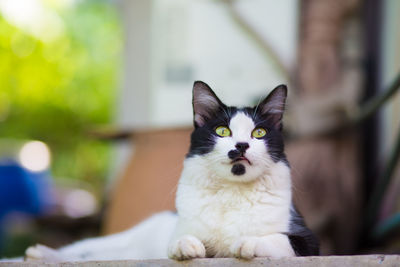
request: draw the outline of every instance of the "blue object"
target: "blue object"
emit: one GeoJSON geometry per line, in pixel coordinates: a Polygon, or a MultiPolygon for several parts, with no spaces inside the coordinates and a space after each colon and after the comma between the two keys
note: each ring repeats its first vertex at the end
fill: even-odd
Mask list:
{"type": "Polygon", "coordinates": [[[22,167],[19,163],[14,160],[2,159],[0,162],[0,222],[4,216],[11,212],[22,212],[34,215],[43,214],[50,204],[51,197],[50,190],[50,176],[48,171],[38,172],[32,172],[22,167]]]}
{"type": "Polygon", "coordinates": [[[33,172],[26,169],[13,159],[1,159],[0,162],[0,256],[2,250],[4,241],[7,234],[7,225],[5,225],[5,217],[9,214],[15,212],[20,212],[25,214],[29,214],[33,216],[43,214],[48,210],[52,202],[51,187],[51,181],[49,171],[33,172]]]}

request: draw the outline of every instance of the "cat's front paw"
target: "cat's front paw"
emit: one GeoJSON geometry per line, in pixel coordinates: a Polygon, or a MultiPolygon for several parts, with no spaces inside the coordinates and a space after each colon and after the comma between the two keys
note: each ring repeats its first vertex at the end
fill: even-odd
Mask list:
{"type": "Polygon", "coordinates": [[[267,236],[257,237],[243,237],[238,239],[231,247],[231,252],[234,256],[238,258],[251,259],[255,257],[272,257],[276,258],[296,256],[287,236],[283,234],[272,234],[267,236]]]}
{"type": "Polygon", "coordinates": [[[190,235],[186,235],[184,236],[183,236],[179,239],[172,242],[169,247],[168,252],[168,257],[172,259],[179,260],[184,260],[196,258],[204,258],[206,253],[206,252],[205,248],[203,244],[199,239],[194,236],[190,235]]]}
{"type": "Polygon", "coordinates": [[[251,259],[257,256],[255,252],[257,243],[257,237],[242,237],[237,240],[237,241],[233,243],[230,250],[233,255],[238,258],[251,259]]]}

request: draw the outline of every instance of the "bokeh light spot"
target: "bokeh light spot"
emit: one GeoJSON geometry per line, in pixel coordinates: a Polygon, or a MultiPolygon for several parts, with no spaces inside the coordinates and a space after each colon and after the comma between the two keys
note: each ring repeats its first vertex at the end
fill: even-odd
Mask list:
{"type": "Polygon", "coordinates": [[[49,149],[45,143],[38,141],[30,141],[23,145],[22,149],[20,150],[19,157],[22,166],[29,170],[36,172],[43,171],[49,167],[51,158],[49,149]]]}

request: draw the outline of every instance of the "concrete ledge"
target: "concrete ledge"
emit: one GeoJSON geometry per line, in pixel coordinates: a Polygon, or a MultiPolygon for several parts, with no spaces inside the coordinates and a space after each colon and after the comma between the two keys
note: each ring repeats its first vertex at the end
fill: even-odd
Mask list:
{"type": "Polygon", "coordinates": [[[27,267],[40,266],[60,266],[64,267],[75,266],[94,267],[111,266],[126,267],[124,266],[150,267],[157,266],[161,267],[180,266],[190,267],[199,266],[203,267],[214,266],[231,266],[235,267],[244,266],[249,267],[272,266],[286,267],[299,266],[321,266],[330,267],[377,266],[400,266],[400,255],[364,255],[360,256],[332,256],[310,257],[302,257],[275,259],[267,258],[258,258],[248,261],[229,258],[203,259],[198,259],[180,262],[167,259],[151,260],[132,260],[110,261],[98,261],[76,262],[51,263],[35,262],[0,262],[0,266],[23,266],[27,267]]]}

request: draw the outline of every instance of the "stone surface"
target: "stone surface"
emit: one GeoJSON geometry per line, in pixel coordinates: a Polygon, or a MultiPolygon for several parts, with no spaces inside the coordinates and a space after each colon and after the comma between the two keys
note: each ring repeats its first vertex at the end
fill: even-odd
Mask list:
{"type": "Polygon", "coordinates": [[[164,267],[181,266],[190,267],[198,266],[202,267],[215,266],[231,266],[236,267],[243,266],[250,267],[273,266],[280,267],[305,266],[318,267],[316,266],[331,267],[376,266],[380,266],[384,267],[391,266],[400,266],[400,255],[365,255],[361,256],[333,256],[311,257],[300,257],[276,259],[266,258],[258,258],[248,261],[229,258],[207,259],[198,259],[180,262],[166,259],[152,260],[134,260],[112,261],[98,261],[76,262],[51,263],[35,262],[0,262],[0,266],[8,267],[20,266],[24,267],[43,266],[58,266],[65,267],[74,266],[93,267],[114,266],[123,267],[127,266],[142,267],[164,267]]]}

